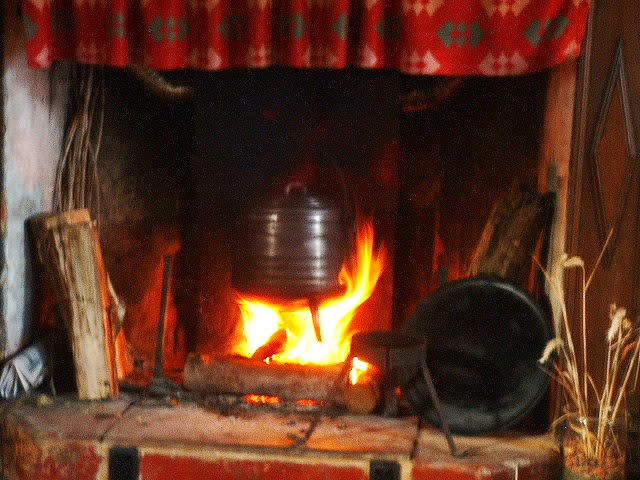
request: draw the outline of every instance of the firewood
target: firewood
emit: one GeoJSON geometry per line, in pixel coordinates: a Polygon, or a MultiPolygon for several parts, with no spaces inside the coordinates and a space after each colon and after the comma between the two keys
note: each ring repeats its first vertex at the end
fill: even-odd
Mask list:
{"type": "Polygon", "coordinates": [[[96,400],[116,397],[119,393],[116,372],[113,329],[110,316],[111,304],[106,271],[95,225],[87,209],[79,209],[56,214],[40,214],[31,220],[38,256],[53,287],[55,297],[60,309],[65,326],[69,333],[74,364],[78,398],[82,400],[96,400]]]}
{"type": "Polygon", "coordinates": [[[470,275],[484,274],[497,276],[518,283],[523,282],[538,240],[548,218],[548,214],[551,204],[551,196],[547,194],[538,194],[528,187],[521,185],[513,190],[509,197],[498,200],[490,214],[471,260],[469,271],[470,275]]]}
{"type": "Polygon", "coordinates": [[[185,364],[183,386],[190,390],[199,392],[236,394],[240,395],[253,394],[279,397],[285,400],[309,400],[327,403],[337,407],[345,407],[353,413],[371,413],[379,403],[381,396],[381,379],[378,372],[362,374],[362,381],[355,385],[350,385],[343,364],[325,365],[304,365],[267,363],[253,359],[237,356],[212,357],[207,355],[191,354],[187,357],[185,364]]]}
{"type": "Polygon", "coordinates": [[[373,412],[378,406],[381,400],[380,377],[374,374],[363,373],[355,384],[347,383],[344,388],[342,398],[345,405],[350,412],[361,414],[368,414],[373,412]]]}
{"type": "Polygon", "coordinates": [[[212,357],[204,355],[189,354],[185,363],[183,386],[188,389],[213,393],[254,394],[276,396],[289,400],[305,399],[323,402],[328,400],[331,394],[331,390],[341,374],[342,365],[302,365],[270,363],[239,356],[212,357]]]}

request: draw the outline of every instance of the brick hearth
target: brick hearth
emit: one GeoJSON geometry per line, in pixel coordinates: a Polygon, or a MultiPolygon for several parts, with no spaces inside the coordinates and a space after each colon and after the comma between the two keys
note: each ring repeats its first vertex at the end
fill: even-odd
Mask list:
{"type": "Polygon", "coordinates": [[[314,413],[286,413],[263,411],[224,414],[190,403],[168,404],[164,402],[151,402],[124,396],[116,401],[94,403],[78,402],[71,399],[42,397],[4,406],[3,459],[3,478],[10,480],[155,480],[166,479],[179,480],[213,478],[224,480],[278,480],[288,478],[299,480],[394,480],[533,479],[556,478],[559,474],[559,455],[549,435],[532,436],[511,434],[487,437],[456,437],[457,448],[469,452],[465,458],[454,458],[449,455],[446,442],[436,429],[424,429],[420,433],[415,451],[417,424],[415,417],[389,419],[371,415],[342,415],[335,417],[323,417],[304,446],[294,446],[295,438],[301,436],[313,422],[314,413]]]}

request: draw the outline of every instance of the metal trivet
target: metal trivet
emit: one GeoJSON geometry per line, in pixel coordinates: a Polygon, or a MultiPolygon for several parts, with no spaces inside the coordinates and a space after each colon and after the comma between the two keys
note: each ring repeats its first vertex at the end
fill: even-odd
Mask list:
{"type": "MultiPolygon", "coordinates": [[[[384,373],[383,398],[383,416],[398,416],[398,396],[395,391],[401,386],[402,380],[410,372],[419,372],[423,377],[426,383],[429,395],[439,417],[442,431],[446,439],[451,455],[455,457],[465,456],[465,452],[458,452],[452,434],[430,374],[426,361],[426,344],[424,339],[403,333],[388,331],[357,332],[352,338],[349,358],[357,357],[362,360],[380,367],[384,373]]],[[[424,425],[423,415],[419,415],[418,434],[414,443],[412,458],[417,454],[418,438],[420,431],[424,425]]],[[[349,359],[347,365],[351,363],[349,359]]]]}

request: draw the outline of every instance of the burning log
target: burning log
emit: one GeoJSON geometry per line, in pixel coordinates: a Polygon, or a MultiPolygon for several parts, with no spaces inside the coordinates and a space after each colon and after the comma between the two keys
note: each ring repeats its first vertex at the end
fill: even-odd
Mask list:
{"type": "Polygon", "coordinates": [[[113,335],[110,315],[111,303],[106,271],[95,226],[87,209],[79,209],[56,214],[43,214],[35,217],[31,222],[39,258],[53,287],[71,343],[79,400],[96,400],[116,397],[118,393],[113,335]]]}
{"type": "Polygon", "coordinates": [[[240,356],[212,357],[192,354],[187,357],[184,372],[184,387],[191,390],[215,393],[252,394],[275,396],[290,400],[302,400],[326,401],[329,397],[332,389],[342,371],[342,365],[303,365],[267,363],[261,361],[240,356]]]}
{"type": "Polygon", "coordinates": [[[255,360],[263,361],[272,356],[282,352],[286,344],[287,338],[287,334],[285,330],[280,329],[273,334],[267,341],[267,342],[255,351],[251,358],[255,360]]]}
{"type": "Polygon", "coordinates": [[[267,364],[261,361],[240,356],[226,357],[214,357],[192,354],[186,358],[183,386],[190,390],[214,393],[253,394],[275,396],[288,400],[308,400],[331,403],[338,406],[345,406],[355,413],[370,413],[378,403],[380,396],[379,377],[370,375],[362,386],[351,386],[344,372],[344,364],[323,365],[267,364]]]}
{"type": "Polygon", "coordinates": [[[381,400],[381,391],[379,375],[367,372],[361,375],[355,384],[349,382],[345,385],[342,397],[343,402],[350,412],[362,414],[368,414],[373,412],[378,406],[381,400]]]}

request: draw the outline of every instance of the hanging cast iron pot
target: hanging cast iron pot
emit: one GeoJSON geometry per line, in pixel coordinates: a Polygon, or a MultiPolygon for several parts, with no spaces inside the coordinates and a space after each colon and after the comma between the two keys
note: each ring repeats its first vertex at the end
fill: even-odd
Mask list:
{"type": "Polygon", "coordinates": [[[273,299],[310,299],[310,303],[343,292],[343,287],[339,280],[339,274],[346,254],[349,248],[349,231],[343,210],[338,203],[329,198],[309,194],[305,185],[300,183],[289,183],[282,194],[271,198],[251,209],[243,216],[238,233],[237,253],[233,265],[232,285],[239,291],[273,299]]]}

